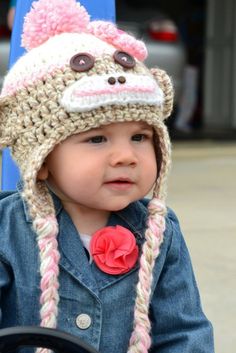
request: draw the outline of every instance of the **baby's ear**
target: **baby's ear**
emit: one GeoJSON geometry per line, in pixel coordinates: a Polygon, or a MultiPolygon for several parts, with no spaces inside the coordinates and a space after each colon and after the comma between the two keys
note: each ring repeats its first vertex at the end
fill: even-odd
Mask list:
{"type": "Polygon", "coordinates": [[[7,97],[3,97],[5,98],[0,98],[0,149],[11,146],[11,145],[13,141],[12,135],[9,130],[8,125],[8,121],[10,117],[10,106],[9,101],[7,97]]]}
{"type": "Polygon", "coordinates": [[[45,164],[47,163],[43,163],[43,164],[38,172],[37,176],[37,180],[43,181],[47,180],[49,174],[47,165],[45,164]]]}
{"type": "Polygon", "coordinates": [[[164,120],[169,117],[172,111],[173,107],[174,91],[172,82],[170,78],[165,71],[157,68],[151,68],[150,71],[153,76],[158,83],[159,86],[162,90],[164,94],[163,113],[163,120],[164,120]]]}

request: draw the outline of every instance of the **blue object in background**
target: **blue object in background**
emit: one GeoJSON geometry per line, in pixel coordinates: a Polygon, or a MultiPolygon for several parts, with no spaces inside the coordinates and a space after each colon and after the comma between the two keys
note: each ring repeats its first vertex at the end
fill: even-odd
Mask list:
{"type": "MultiPolygon", "coordinates": [[[[21,41],[21,36],[25,14],[30,10],[33,0],[17,0],[16,5],[16,10],[14,24],[12,34],[10,54],[9,63],[9,68],[13,65],[19,57],[23,55],[25,51],[20,45],[21,41]]],[[[97,1],[91,0],[79,0],[80,4],[84,6],[90,15],[91,20],[99,19],[108,21],[115,22],[115,0],[101,0],[97,1]]],[[[2,157],[2,190],[14,190],[19,179],[19,171],[16,165],[13,161],[10,155],[9,149],[4,149],[2,157]]]]}

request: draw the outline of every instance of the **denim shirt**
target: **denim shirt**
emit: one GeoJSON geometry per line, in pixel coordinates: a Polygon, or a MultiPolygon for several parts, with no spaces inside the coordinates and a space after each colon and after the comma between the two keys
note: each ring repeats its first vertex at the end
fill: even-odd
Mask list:
{"type": "MultiPolygon", "coordinates": [[[[79,337],[96,348],[100,353],[126,353],[132,330],[135,296],[135,289],[138,279],[139,264],[126,274],[118,275],[109,275],[99,270],[94,263],[89,264],[83,245],[77,231],[71,219],[62,206],[59,199],[54,197],[55,208],[60,230],[58,237],[60,257],[59,293],[60,297],[57,329],[66,331],[79,337]],[[91,325],[85,329],[81,329],[77,324],[77,317],[82,314],[87,314],[91,320],[91,325]]],[[[150,308],[150,317],[152,325],[152,344],[150,352],[155,353],[214,353],[212,327],[202,311],[199,295],[187,249],[176,217],[173,211],[169,210],[166,219],[166,229],[160,254],[155,263],[150,308]]],[[[39,312],[40,308],[39,299],[40,293],[39,252],[35,234],[32,230],[32,223],[27,211],[27,207],[18,192],[1,192],[0,198],[0,328],[23,325],[39,325],[40,321],[39,312]]],[[[107,225],[121,225],[132,231],[140,248],[144,241],[144,234],[147,217],[147,199],[131,203],[126,209],[112,214],[107,225]]]]}

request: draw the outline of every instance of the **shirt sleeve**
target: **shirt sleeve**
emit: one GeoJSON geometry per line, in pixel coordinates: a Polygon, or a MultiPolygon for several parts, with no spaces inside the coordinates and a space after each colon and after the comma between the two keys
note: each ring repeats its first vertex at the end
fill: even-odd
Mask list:
{"type": "Polygon", "coordinates": [[[212,325],[207,319],[202,310],[199,293],[194,275],[190,258],[187,248],[180,229],[178,221],[174,213],[170,211],[168,223],[168,229],[170,242],[161,274],[154,290],[150,308],[150,317],[152,324],[152,345],[150,353],[213,353],[214,349],[212,325]]]}

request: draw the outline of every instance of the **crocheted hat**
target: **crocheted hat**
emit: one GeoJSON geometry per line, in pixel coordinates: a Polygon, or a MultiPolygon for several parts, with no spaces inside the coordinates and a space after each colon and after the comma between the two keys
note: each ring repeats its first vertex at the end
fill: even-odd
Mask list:
{"type": "Polygon", "coordinates": [[[136,121],[144,121],[153,127],[156,134],[156,150],[162,154],[158,157],[159,171],[152,200],[149,205],[149,218],[140,263],[147,263],[147,266],[140,265],[134,320],[134,328],[130,343],[129,351],[146,352],[150,346],[148,310],[153,267],[162,242],[165,225],[164,216],[166,212],[165,204],[166,180],[170,163],[170,141],[164,121],[171,113],[173,101],[173,89],[170,79],[165,72],[157,68],[149,70],[143,63],[147,55],[145,44],[117,28],[114,24],[103,21],[90,21],[89,16],[85,9],[74,0],[40,0],[33,3],[32,8],[25,18],[22,40],[22,44],[28,52],[20,58],[6,76],[0,98],[0,147],[10,147],[12,156],[19,166],[24,185],[22,196],[26,200],[37,236],[41,260],[41,326],[56,327],[58,300],[58,270],[59,254],[57,246],[58,225],[51,196],[45,183],[37,181],[37,174],[47,156],[57,144],[64,140],[70,135],[115,122],[136,121]],[[49,269],[54,271],[54,275],[47,276],[49,269]]]}

